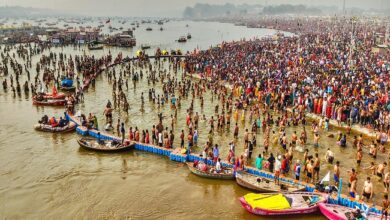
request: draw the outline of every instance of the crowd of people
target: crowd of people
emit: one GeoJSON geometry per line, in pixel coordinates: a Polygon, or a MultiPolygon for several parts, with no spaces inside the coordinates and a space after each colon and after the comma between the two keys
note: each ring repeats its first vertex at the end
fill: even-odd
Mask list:
{"type": "MultiPolygon", "coordinates": [[[[356,152],[356,164],[359,168],[366,149],[374,162],[368,167],[360,167],[364,170],[370,170],[372,175],[367,178],[359,192],[357,181],[359,175],[354,166],[348,173],[349,195],[354,198],[358,193],[367,200],[372,200],[374,191],[373,176],[377,176],[383,184],[387,195],[390,179],[387,164],[379,155],[383,155],[388,159],[386,145],[390,129],[390,105],[388,92],[389,70],[389,53],[374,53],[370,50],[377,44],[376,32],[385,33],[382,24],[374,24],[370,20],[351,23],[340,20],[324,20],[278,19],[272,20],[259,20],[258,26],[268,26],[272,24],[278,29],[297,33],[291,36],[281,34],[268,38],[224,42],[220,45],[203,51],[195,51],[183,59],[169,59],[167,66],[164,60],[152,61],[145,59],[129,62],[103,72],[112,87],[112,96],[104,108],[105,123],[103,127],[98,126],[98,114],[80,115],[83,125],[91,129],[106,129],[125,139],[170,148],[180,147],[183,153],[197,152],[207,161],[212,161],[220,166],[220,160],[225,159],[238,170],[253,164],[256,168],[274,173],[277,181],[281,175],[292,176],[296,179],[310,183],[316,183],[321,179],[320,172],[324,164],[332,164],[333,184],[338,185],[342,170],[349,169],[340,156],[335,154],[332,147],[321,146],[321,138],[332,138],[330,122],[334,119],[339,125],[346,124],[347,130],[341,130],[330,145],[340,146],[356,152]],[[116,113],[123,112],[127,115],[132,104],[128,95],[130,78],[135,90],[140,82],[147,81],[147,94],[142,92],[138,103],[142,112],[148,95],[148,104],[154,106],[159,113],[157,123],[149,127],[130,126],[119,116],[113,120],[116,113]],[[364,140],[362,135],[350,136],[352,125],[364,126],[377,131],[374,142],[364,140]],[[214,140],[222,131],[233,135],[227,146],[214,140]],[[306,118],[308,113],[319,115],[321,119],[313,122],[306,118]],[[185,75],[201,74],[201,80],[192,80],[185,75]],[[213,109],[212,115],[197,111],[201,108],[213,109]],[[185,113],[185,120],[177,121],[180,113],[185,113]],[[318,154],[318,149],[327,149],[324,156],[318,154]],[[223,159],[221,150],[227,148],[228,153],[223,159]],[[262,136],[263,143],[258,143],[258,137],[262,136]],[[253,156],[255,150],[259,153],[257,157],[253,156]],[[238,144],[243,151],[238,153],[238,144]]],[[[19,76],[25,72],[27,77],[25,90],[33,92],[48,90],[50,85],[59,85],[61,75],[75,79],[77,86],[75,100],[79,100],[88,82],[94,83],[96,73],[113,62],[111,54],[100,58],[86,55],[74,56],[58,53],[44,54],[36,65],[36,77],[30,80],[31,58],[48,48],[37,49],[31,45],[16,46],[17,54],[10,54],[9,46],[1,47],[3,64],[0,70],[6,77],[3,82],[3,90],[16,87],[13,91],[20,91],[19,76]],[[12,67],[13,74],[9,74],[8,67],[12,67]],[[19,63],[23,60],[25,67],[19,63]]],[[[121,60],[121,53],[114,61],[121,60]]]]}

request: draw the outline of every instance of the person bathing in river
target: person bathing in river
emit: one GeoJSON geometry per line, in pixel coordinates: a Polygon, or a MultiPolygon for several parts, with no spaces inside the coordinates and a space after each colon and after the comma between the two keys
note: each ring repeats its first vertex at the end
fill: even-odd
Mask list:
{"type": "Polygon", "coordinates": [[[338,160],[334,166],[333,170],[334,180],[336,186],[339,186],[340,169],[340,163],[338,160]]]}
{"type": "Polygon", "coordinates": [[[377,167],[376,174],[381,180],[383,178],[385,169],[387,165],[387,163],[385,162],[381,164],[380,163],[377,167]]]}
{"type": "Polygon", "coordinates": [[[371,200],[373,195],[373,185],[371,181],[370,177],[367,177],[367,179],[364,183],[363,190],[362,188],[362,193],[363,201],[365,198],[367,202],[371,200]]]}
{"type": "Polygon", "coordinates": [[[325,156],[325,160],[329,163],[332,164],[334,159],[334,153],[329,149],[331,148],[328,148],[325,156]]]}

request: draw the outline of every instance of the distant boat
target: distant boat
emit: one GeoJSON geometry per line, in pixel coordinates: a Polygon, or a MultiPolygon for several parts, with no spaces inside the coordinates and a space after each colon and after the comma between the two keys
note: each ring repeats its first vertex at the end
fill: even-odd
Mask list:
{"type": "Polygon", "coordinates": [[[152,29],[153,28],[150,27],[146,28],[146,31],[152,31],[152,29]]]}
{"type": "Polygon", "coordinates": [[[142,50],[150,49],[152,47],[150,45],[146,44],[142,44],[141,47],[142,50]]]}
{"type": "Polygon", "coordinates": [[[186,27],[189,27],[188,23],[187,25],[186,23],[186,27]]]}
{"type": "Polygon", "coordinates": [[[185,36],[181,36],[178,40],[178,42],[179,42],[183,43],[187,41],[187,38],[185,36]]]}
{"type": "Polygon", "coordinates": [[[163,27],[160,27],[160,31],[163,31],[163,27]]]}
{"type": "Polygon", "coordinates": [[[188,33],[187,35],[187,39],[191,39],[192,38],[191,34],[188,33]]]}
{"type": "Polygon", "coordinates": [[[88,47],[89,50],[102,50],[103,48],[103,46],[94,46],[93,44],[89,44],[88,47]]]}

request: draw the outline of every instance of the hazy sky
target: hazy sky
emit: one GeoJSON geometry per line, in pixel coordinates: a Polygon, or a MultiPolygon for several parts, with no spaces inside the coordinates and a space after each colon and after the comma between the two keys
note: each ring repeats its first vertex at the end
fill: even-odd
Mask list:
{"type": "MultiPolygon", "coordinates": [[[[67,12],[71,12],[84,15],[105,16],[153,16],[157,17],[161,16],[180,17],[183,11],[186,6],[192,6],[196,3],[223,4],[227,3],[240,4],[246,3],[251,4],[263,4],[267,3],[278,4],[282,3],[314,5],[334,5],[341,8],[343,0],[269,0],[0,0],[0,5],[33,7],[55,9],[67,12]]],[[[347,7],[377,8],[381,8],[381,6],[388,8],[390,7],[390,0],[346,0],[347,7]]]]}

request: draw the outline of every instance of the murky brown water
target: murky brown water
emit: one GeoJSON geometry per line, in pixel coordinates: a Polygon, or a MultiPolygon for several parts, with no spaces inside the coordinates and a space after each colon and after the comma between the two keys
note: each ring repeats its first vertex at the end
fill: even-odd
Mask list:
{"type": "MultiPolygon", "coordinates": [[[[102,154],[81,150],[75,140],[80,137],[74,133],[60,135],[35,132],[32,127],[43,114],[54,115],[63,115],[63,108],[40,107],[32,106],[31,98],[24,95],[14,98],[10,92],[6,93],[0,90],[0,217],[10,219],[130,219],[256,219],[263,219],[247,213],[239,204],[238,197],[245,195],[248,191],[236,185],[234,181],[223,181],[203,179],[191,174],[187,167],[163,157],[138,151],[118,154],[102,154]]],[[[114,122],[119,117],[126,122],[126,128],[132,126],[150,130],[153,123],[157,123],[159,111],[168,117],[172,114],[168,104],[160,108],[148,102],[147,92],[152,85],[148,86],[145,76],[135,87],[129,78],[129,89],[126,93],[131,107],[128,117],[117,111],[114,112],[114,122]],[[141,92],[145,95],[145,111],[140,111],[141,92]]],[[[92,112],[98,116],[100,128],[103,124],[103,108],[108,99],[112,99],[112,86],[108,84],[105,74],[98,77],[95,88],[91,88],[85,95],[85,103],[78,106],[84,113],[92,112]]],[[[335,159],[341,161],[343,179],[347,180],[346,170],[356,166],[355,158],[356,150],[351,148],[351,142],[345,150],[336,145],[335,139],[327,138],[323,131],[318,152],[324,156],[328,146],[337,154],[335,159]]],[[[228,142],[233,139],[232,126],[230,131],[216,132],[213,140],[221,146],[221,157],[226,158],[228,151],[228,142]]],[[[175,128],[175,145],[179,146],[179,132],[185,128],[185,112],[190,104],[190,100],[184,100],[178,112],[178,121],[175,128]]],[[[209,117],[214,114],[214,106],[218,104],[216,100],[211,101],[211,94],[207,91],[203,110],[198,99],[194,102],[196,111],[209,117]]],[[[201,120],[199,126],[199,144],[203,145],[207,137],[208,124],[201,120]]],[[[257,135],[258,146],[254,149],[254,156],[262,151],[263,135],[260,131],[257,135]]],[[[290,219],[323,219],[319,213],[308,216],[290,217],[290,219]]],[[[243,150],[243,137],[239,136],[235,153],[240,154],[243,150]]],[[[74,54],[84,52],[71,48],[51,50],[56,52],[63,51],[74,54]]],[[[366,174],[359,168],[361,172],[358,183],[358,192],[360,192],[366,174]]],[[[381,183],[374,181],[377,193],[376,197],[380,197],[383,190],[381,183]]],[[[250,128],[248,114],[245,123],[240,123],[240,136],[246,126],[250,128]]],[[[333,167],[322,162],[321,176],[333,167]]],[[[312,145],[313,137],[309,131],[309,151],[314,154],[312,145]]],[[[300,134],[301,128],[289,127],[287,131],[288,136],[295,130],[300,134]]],[[[367,166],[371,160],[365,153],[362,166],[367,166]]],[[[273,146],[270,150],[276,153],[282,149],[278,146],[273,146]]],[[[157,94],[161,94],[161,83],[155,86],[157,94]]],[[[293,157],[302,159],[303,154],[296,152],[293,157]]],[[[111,51],[114,55],[120,51],[112,48],[111,51]]],[[[97,56],[108,51],[96,51],[97,56]]],[[[384,157],[380,155],[376,161],[383,161],[384,157]]],[[[39,57],[33,57],[34,65],[39,57]]],[[[165,125],[169,126],[170,122],[166,121],[165,125]]],[[[118,72],[121,67],[116,67],[118,72]]],[[[200,148],[194,150],[200,152],[200,148]]],[[[348,141],[353,139],[349,136],[348,141]]],[[[310,127],[306,126],[308,132],[310,127]]]]}

